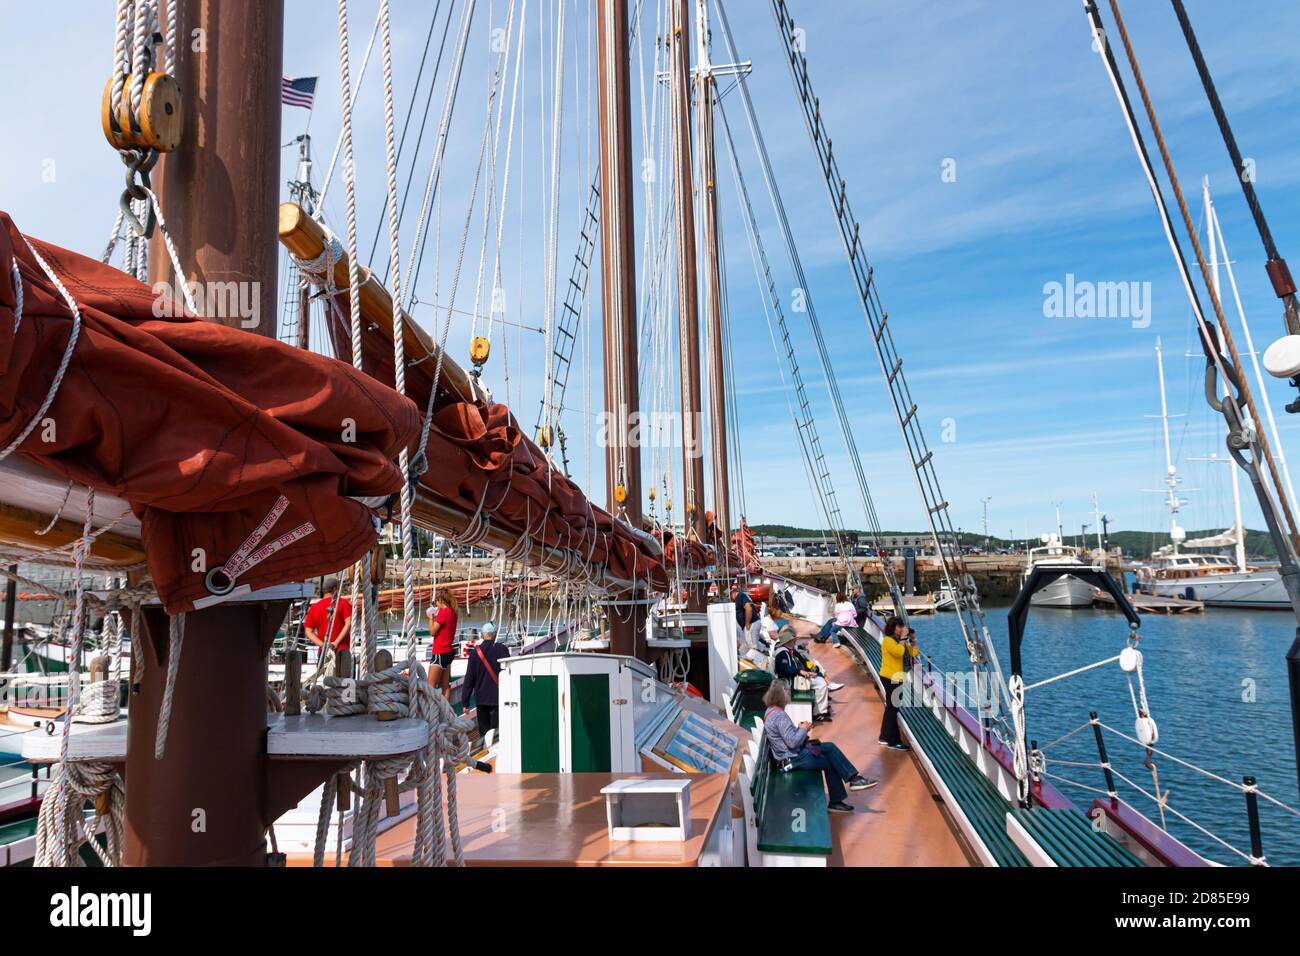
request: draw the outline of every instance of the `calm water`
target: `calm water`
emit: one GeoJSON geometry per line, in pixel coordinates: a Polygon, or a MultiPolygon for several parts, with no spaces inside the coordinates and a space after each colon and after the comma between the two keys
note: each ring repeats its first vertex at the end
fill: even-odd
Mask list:
{"type": "MultiPolygon", "coordinates": [[[[1148,701],[1160,732],[1159,749],[1236,782],[1246,773],[1256,776],[1260,789],[1293,807],[1300,806],[1284,656],[1294,637],[1295,620],[1287,613],[1209,609],[1202,615],[1145,616],[1140,634],[1148,701]]],[[[1125,645],[1128,623],[1117,612],[1031,608],[1022,649],[1026,684],[1119,654],[1125,645]]],[[[1094,709],[1104,723],[1134,737],[1134,713],[1125,676],[1116,663],[1028,692],[1026,707],[1028,734],[1043,745],[1079,726],[1094,709]]],[[[1250,851],[1245,799],[1240,791],[1157,757],[1160,787],[1171,791],[1168,804],[1237,848],[1250,851]]],[[[915,619],[922,651],[947,671],[970,670],[955,614],[915,619]]],[[[1271,865],[1300,865],[1300,819],[1261,800],[1264,853],[1271,865]]],[[[1090,728],[1047,751],[1048,771],[1103,790],[1104,780],[1100,768],[1052,766],[1054,759],[1098,763],[1095,739],[1090,728]]],[[[1106,743],[1113,766],[1152,794],[1152,777],[1137,746],[1107,733],[1106,743]]],[[[1168,830],[1209,859],[1229,865],[1245,864],[1243,859],[1170,815],[1168,830]]],[[[1007,607],[986,608],[986,620],[1004,669],[1008,667],[1007,607]]],[[[1159,812],[1152,801],[1117,779],[1120,796],[1155,821],[1159,812]]],[[[1068,796],[1085,809],[1096,795],[1052,780],[1068,796]]]]}

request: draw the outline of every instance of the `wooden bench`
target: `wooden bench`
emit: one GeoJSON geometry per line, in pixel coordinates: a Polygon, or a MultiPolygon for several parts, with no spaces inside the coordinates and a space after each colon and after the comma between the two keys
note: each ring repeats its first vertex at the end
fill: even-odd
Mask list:
{"type": "Polygon", "coordinates": [[[823,772],[810,770],[781,771],[772,760],[767,739],[765,735],[759,747],[751,789],[757,827],[757,847],[762,866],[825,866],[832,851],[832,841],[823,772]]]}

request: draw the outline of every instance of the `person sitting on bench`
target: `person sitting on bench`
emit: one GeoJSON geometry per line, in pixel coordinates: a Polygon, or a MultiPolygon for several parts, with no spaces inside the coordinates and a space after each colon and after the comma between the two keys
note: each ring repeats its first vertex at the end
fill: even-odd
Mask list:
{"type": "Polygon", "coordinates": [[[842,646],[836,629],[843,627],[856,627],[858,623],[857,612],[853,604],[849,602],[845,595],[841,592],[836,595],[836,602],[833,610],[834,616],[825,622],[815,640],[819,643],[824,643],[828,638],[832,643],[837,649],[842,646]]]}
{"type": "Polygon", "coordinates": [[[814,695],[814,722],[830,722],[832,718],[830,710],[830,691],[826,679],[808,666],[806,661],[793,645],[795,634],[787,624],[777,633],[776,642],[778,647],[773,664],[774,673],[777,679],[792,682],[797,678],[802,677],[808,680],[814,695]]]}
{"type": "Polygon", "coordinates": [[[837,812],[853,812],[853,807],[845,802],[846,788],[856,791],[869,789],[879,782],[861,775],[834,743],[809,740],[809,726],[806,722],[796,727],[784,709],[791,701],[789,685],[779,678],[773,682],[764,697],[765,706],[764,729],[772,759],[782,772],[801,770],[822,770],[828,795],[828,809],[837,812]]]}

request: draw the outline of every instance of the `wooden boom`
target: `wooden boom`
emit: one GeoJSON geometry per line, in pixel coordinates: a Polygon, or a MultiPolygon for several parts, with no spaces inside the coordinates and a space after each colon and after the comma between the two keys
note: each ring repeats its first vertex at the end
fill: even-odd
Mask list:
{"type": "MultiPolygon", "coordinates": [[[[411,518],[417,526],[450,537],[462,536],[474,520],[472,512],[437,495],[424,485],[416,484],[411,518]]],[[[329,237],[324,228],[295,202],[280,205],[278,234],[281,242],[294,257],[306,260],[315,259],[322,255],[329,237]]],[[[359,267],[362,317],[377,326],[385,336],[391,338],[394,329],[392,297],[367,267],[359,267]]],[[[430,335],[403,311],[401,317],[406,355],[410,361],[436,361],[439,348],[430,335]]],[[[463,400],[473,402],[478,396],[470,377],[459,364],[443,352],[441,380],[463,400]]],[[[538,568],[552,568],[564,559],[562,551],[535,544],[529,549],[528,564],[538,568]]],[[[510,529],[493,526],[484,541],[485,546],[509,551],[517,547],[520,534],[510,529]]],[[[349,260],[345,251],[334,264],[334,283],[341,293],[349,290],[349,260]]],[[[632,589],[634,582],[609,575],[601,582],[612,591],[624,592],[632,589]]]]}
{"type": "MultiPolygon", "coordinates": [[[[280,205],[278,233],[280,241],[290,253],[299,259],[311,260],[323,255],[327,238],[326,230],[296,203],[287,202],[280,205]]],[[[392,337],[394,304],[388,291],[366,267],[359,267],[361,311],[364,318],[392,337]]],[[[408,362],[437,361],[439,348],[430,335],[403,311],[401,315],[405,352],[408,362]]],[[[469,375],[457,362],[444,352],[442,356],[441,380],[464,400],[474,402],[476,394],[469,375]]],[[[349,255],[345,250],[334,264],[334,284],[341,293],[349,291],[349,255]]]]}

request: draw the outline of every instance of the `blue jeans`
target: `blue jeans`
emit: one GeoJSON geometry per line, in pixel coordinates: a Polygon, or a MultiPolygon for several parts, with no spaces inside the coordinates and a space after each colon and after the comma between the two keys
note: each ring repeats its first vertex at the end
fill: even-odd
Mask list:
{"type": "Polygon", "coordinates": [[[836,630],[837,626],[836,618],[832,618],[823,625],[819,633],[818,637],[824,640],[829,638],[835,647],[842,646],[836,630]]]}
{"type": "Polygon", "coordinates": [[[830,802],[841,802],[847,797],[845,783],[858,775],[858,771],[834,743],[822,742],[818,746],[822,754],[816,756],[806,747],[792,760],[792,768],[798,770],[822,770],[830,802]]]}

